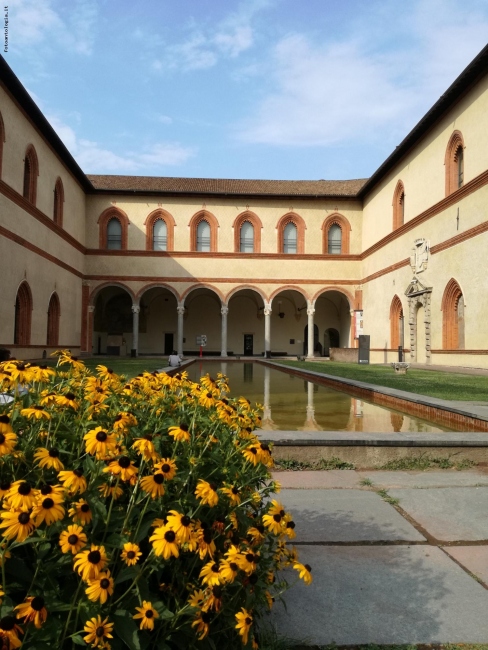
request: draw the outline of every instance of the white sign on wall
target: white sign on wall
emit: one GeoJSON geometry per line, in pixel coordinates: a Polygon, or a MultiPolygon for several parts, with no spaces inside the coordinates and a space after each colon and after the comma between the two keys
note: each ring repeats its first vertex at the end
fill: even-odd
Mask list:
{"type": "Polygon", "coordinates": [[[205,347],[207,344],[207,337],[206,335],[196,336],[196,344],[199,346],[205,347]]]}
{"type": "Polygon", "coordinates": [[[355,334],[354,335],[355,339],[358,339],[361,334],[362,336],[364,332],[363,329],[363,311],[361,310],[356,310],[354,313],[354,320],[355,318],[354,325],[355,329],[354,330],[355,334]]]}

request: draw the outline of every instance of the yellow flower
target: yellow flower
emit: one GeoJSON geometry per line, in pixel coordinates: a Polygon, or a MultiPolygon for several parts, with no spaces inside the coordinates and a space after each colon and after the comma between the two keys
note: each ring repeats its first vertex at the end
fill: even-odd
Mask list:
{"type": "Polygon", "coordinates": [[[107,558],[104,547],[91,544],[91,550],[86,550],[79,553],[75,556],[74,568],[80,575],[84,581],[91,579],[96,578],[105,567],[107,562],[107,558]]]}
{"type": "Polygon", "coordinates": [[[32,487],[28,481],[17,480],[12,484],[5,497],[10,507],[15,510],[20,509],[28,510],[34,506],[38,491],[32,487]]]}
{"type": "Polygon", "coordinates": [[[47,617],[47,612],[44,600],[41,596],[37,596],[33,597],[28,597],[25,602],[16,606],[13,610],[18,610],[17,617],[19,619],[24,619],[22,623],[34,622],[35,627],[39,629],[45,621],[47,617]]]}
{"type": "Polygon", "coordinates": [[[164,481],[164,475],[158,472],[152,475],[148,476],[141,479],[140,483],[142,490],[150,495],[152,499],[156,499],[156,498],[164,495],[165,489],[163,485],[164,481]]]}
{"type": "Polygon", "coordinates": [[[192,624],[192,627],[196,627],[197,634],[199,632],[198,640],[202,641],[209,632],[209,624],[211,621],[212,617],[210,613],[205,611],[199,611],[195,619],[192,624]]]}
{"type": "Polygon", "coordinates": [[[19,633],[23,634],[22,628],[16,624],[16,619],[11,615],[6,615],[0,619],[0,638],[4,643],[6,639],[8,641],[5,645],[7,649],[16,649],[21,647],[22,643],[18,637],[19,633]]]}
{"type": "Polygon", "coordinates": [[[133,449],[144,458],[145,461],[148,461],[157,459],[157,454],[154,445],[152,441],[152,436],[149,434],[141,438],[137,438],[132,445],[132,449],[133,449]]]}
{"type": "Polygon", "coordinates": [[[43,390],[41,394],[42,399],[40,401],[40,405],[43,406],[48,406],[54,404],[56,401],[56,393],[52,391],[43,390]]]}
{"type": "Polygon", "coordinates": [[[207,554],[207,552],[211,559],[216,549],[215,542],[213,541],[211,529],[207,528],[200,528],[198,531],[198,541],[199,553],[200,559],[204,559],[207,554]]]}
{"type": "Polygon", "coordinates": [[[87,486],[87,482],[83,475],[83,468],[78,468],[72,471],[60,471],[58,475],[59,480],[60,480],[65,488],[69,490],[71,494],[75,494],[79,492],[81,494],[86,491],[87,486]]]}
{"type": "Polygon", "coordinates": [[[1,511],[0,516],[3,520],[0,526],[0,528],[5,528],[3,535],[6,539],[16,538],[16,541],[23,542],[31,533],[34,529],[35,525],[29,512],[21,511],[23,512],[13,511],[1,511]]]}
{"type": "Polygon", "coordinates": [[[87,580],[89,586],[84,590],[90,600],[95,601],[99,601],[103,605],[113,593],[114,587],[114,580],[110,575],[110,571],[99,574],[97,578],[87,580]]]}
{"type": "Polygon", "coordinates": [[[110,368],[100,364],[96,366],[96,370],[97,370],[99,375],[102,380],[110,382],[115,379],[118,379],[118,375],[110,368]]]}
{"type": "Polygon", "coordinates": [[[220,573],[222,581],[225,582],[232,583],[238,575],[239,568],[238,564],[234,561],[225,559],[220,561],[220,573]]]}
{"type": "Polygon", "coordinates": [[[155,463],[155,469],[156,469],[163,474],[166,480],[172,480],[176,473],[177,468],[176,464],[174,460],[167,458],[165,458],[160,460],[156,465],[155,463]]]}
{"type": "Polygon", "coordinates": [[[211,507],[217,505],[219,497],[216,491],[216,486],[205,481],[203,479],[199,479],[197,486],[195,490],[195,495],[201,499],[202,504],[207,504],[211,507]]]}
{"type": "Polygon", "coordinates": [[[58,406],[65,407],[70,407],[75,410],[77,410],[79,406],[78,402],[76,400],[76,395],[71,392],[67,392],[66,394],[57,396],[55,401],[58,406]]]}
{"type": "Polygon", "coordinates": [[[232,505],[238,505],[241,503],[240,492],[239,488],[235,486],[231,486],[229,487],[225,487],[220,490],[222,493],[226,494],[231,502],[232,505]]]}
{"type": "Polygon", "coordinates": [[[176,441],[190,442],[190,437],[188,425],[181,422],[179,426],[173,426],[169,427],[168,432],[176,441]]]}
{"type": "Polygon", "coordinates": [[[303,579],[306,585],[312,584],[313,579],[311,573],[312,570],[309,564],[303,564],[297,561],[292,567],[299,572],[299,578],[303,579]]]}
{"type": "MultiPolygon", "coordinates": [[[[13,450],[17,443],[17,437],[15,433],[11,429],[9,423],[5,426],[0,428],[0,456],[11,454],[13,450]],[[2,428],[5,430],[2,432],[2,428]]],[[[2,416],[9,420],[8,416],[2,416]]]]}
{"type": "Polygon", "coordinates": [[[99,614],[97,617],[93,617],[85,623],[84,630],[87,634],[83,638],[86,644],[92,643],[92,648],[102,647],[103,648],[107,648],[107,639],[113,638],[112,632],[113,630],[114,624],[108,622],[108,617],[102,620],[101,616],[99,614]]]}
{"type": "Polygon", "coordinates": [[[101,493],[102,497],[113,497],[115,501],[123,495],[123,490],[119,485],[112,486],[106,483],[102,483],[98,488],[101,493]]]}
{"type": "Polygon", "coordinates": [[[81,526],[75,524],[68,526],[67,530],[62,531],[60,535],[59,544],[63,553],[71,552],[74,555],[78,553],[83,546],[85,546],[87,542],[87,537],[81,526]]]}
{"type": "Polygon", "coordinates": [[[133,543],[128,542],[124,544],[123,549],[121,556],[122,560],[129,566],[135,565],[138,561],[142,554],[140,550],[138,545],[133,543]]]}
{"type": "Polygon", "coordinates": [[[106,457],[108,452],[114,452],[116,447],[117,441],[115,435],[109,433],[101,427],[98,427],[84,435],[86,451],[91,455],[95,455],[98,459],[106,457]]]}
{"type": "Polygon", "coordinates": [[[202,583],[210,586],[219,585],[222,581],[222,576],[220,572],[220,565],[212,560],[204,565],[198,577],[202,578],[202,583]]]}
{"type": "Polygon", "coordinates": [[[270,530],[274,535],[279,535],[283,533],[285,524],[283,516],[280,514],[276,514],[272,515],[270,514],[266,514],[262,516],[264,526],[270,530]]]}
{"type": "Polygon", "coordinates": [[[75,502],[69,510],[69,514],[73,519],[73,521],[78,522],[84,525],[91,522],[92,518],[92,512],[89,504],[83,499],[79,500],[81,501],[75,502]]]}
{"type": "Polygon", "coordinates": [[[151,602],[143,600],[143,607],[135,607],[138,613],[133,616],[133,619],[141,619],[140,624],[140,629],[143,630],[145,629],[150,630],[154,630],[154,620],[159,617],[158,613],[152,606],[151,602]]]}
{"type": "Polygon", "coordinates": [[[52,447],[48,449],[44,448],[37,448],[33,458],[38,462],[39,467],[49,469],[54,469],[55,471],[59,471],[64,469],[64,465],[59,459],[59,449],[52,447]]]}
{"type": "Polygon", "coordinates": [[[34,518],[36,526],[38,526],[45,521],[48,526],[57,521],[63,519],[65,513],[65,509],[51,497],[45,497],[36,504],[32,511],[32,518],[34,518]]]}
{"type": "Polygon", "coordinates": [[[289,539],[293,539],[296,537],[295,528],[296,526],[294,521],[291,520],[286,523],[285,532],[289,539]]]}
{"type": "Polygon", "coordinates": [[[135,426],[138,424],[137,420],[133,414],[126,412],[120,412],[115,418],[114,422],[113,427],[115,431],[122,431],[126,430],[130,426],[135,426]]]}
{"type": "Polygon", "coordinates": [[[245,571],[248,574],[255,572],[257,567],[257,563],[259,560],[259,553],[254,553],[250,551],[245,552],[238,555],[235,560],[241,569],[245,571]]]}
{"type": "Polygon", "coordinates": [[[241,611],[235,614],[235,618],[237,619],[236,629],[238,630],[242,640],[243,645],[247,645],[249,632],[253,623],[253,619],[251,615],[245,608],[241,608],[241,611]]]}
{"type": "Polygon", "coordinates": [[[121,481],[128,481],[137,474],[138,470],[132,463],[132,461],[126,456],[121,456],[118,460],[112,461],[107,467],[103,469],[103,472],[109,472],[116,476],[120,475],[121,481]]]}
{"type": "Polygon", "coordinates": [[[44,410],[42,406],[37,405],[33,405],[32,407],[22,409],[20,414],[30,419],[30,418],[37,419],[47,419],[45,420],[51,419],[51,415],[46,411],[44,410]]]}
{"type": "Polygon", "coordinates": [[[193,527],[191,519],[188,515],[185,515],[174,510],[170,510],[167,518],[168,526],[175,532],[178,543],[182,544],[189,541],[193,531],[193,527]]]}
{"type": "Polygon", "coordinates": [[[167,560],[172,556],[177,557],[180,555],[175,533],[168,525],[157,527],[149,540],[149,541],[153,543],[153,548],[156,556],[163,555],[163,559],[167,560]]]}
{"type": "Polygon", "coordinates": [[[241,450],[242,453],[247,461],[256,466],[260,459],[259,456],[259,445],[255,444],[251,446],[241,450]]]}

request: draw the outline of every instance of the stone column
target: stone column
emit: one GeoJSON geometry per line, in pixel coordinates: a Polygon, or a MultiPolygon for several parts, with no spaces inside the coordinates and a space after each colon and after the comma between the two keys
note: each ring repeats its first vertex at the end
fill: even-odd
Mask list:
{"type": "Polygon", "coordinates": [[[307,382],[307,405],[306,409],[307,417],[307,421],[313,421],[315,413],[314,404],[314,384],[311,382],[307,382]]]}
{"type": "Polygon", "coordinates": [[[131,356],[138,357],[138,347],[139,325],[139,321],[140,305],[132,305],[133,319],[133,334],[132,343],[131,356]]]}
{"type": "Polygon", "coordinates": [[[222,322],[221,323],[221,357],[228,357],[227,348],[227,319],[229,308],[225,305],[221,307],[222,322]]]}
{"type": "Polygon", "coordinates": [[[307,309],[308,323],[308,330],[307,353],[307,358],[314,358],[314,317],[315,309],[313,304],[309,301],[307,309]]]}
{"type": "Polygon", "coordinates": [[[177,330],[177,351],[178,355],[183,356],[183,319],[185,311],[185,307],[182,305],[178,305],[177,308],[178,319],[177,330]]]}
{"type": "Polygon", "coordinates": [[[87,309],[88,313],[87,318],[87,330],[86,345],[86,349],[87,353],[91,355],[93,352],[93,334],[94,316],[95,306],[89,305],[87,309]]]}
{"type": "Polygon", "coordinates": [[[271,342],[270,338],[271,334],[271,322],[270,320],[272,311],[270,303],[265,302],[264,310],[265,322],[265,357],[269,358],[271,350],[271,342]]]}
{"type": "Polygon", "coordinates": [[[264,367],[264,388],[263,411],[263,421],[267,421],[271,420],[271,412],[269,400],[270,400],[270,367],[264,367]]]}

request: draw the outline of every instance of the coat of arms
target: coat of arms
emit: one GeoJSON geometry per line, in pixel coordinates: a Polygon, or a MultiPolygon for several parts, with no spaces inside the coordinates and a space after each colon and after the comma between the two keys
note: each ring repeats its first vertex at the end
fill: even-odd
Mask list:
{"type": "Polygon", "coordinates": [[[425,238],[415,239],[414,245],[411,251],[410,260],[410,265],[413,273],[416,274],[420,273],[426,270],[427,268],[429,253],[429,242],[425,238]]]}

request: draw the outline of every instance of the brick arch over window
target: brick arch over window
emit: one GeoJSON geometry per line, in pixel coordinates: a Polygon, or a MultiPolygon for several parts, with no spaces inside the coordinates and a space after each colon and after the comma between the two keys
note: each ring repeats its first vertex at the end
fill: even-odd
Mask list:
{"type": "Polygon", "coordinates": [[[464,299],[462,291],[457,281],[451,278],[446,286],[443,296],[441,305],[441,309],[443,313],[443,349],[451,350],[452,349],[464,349],[464,299]]]}
{"type": "Polygon", "coordinates": [[[6,139],[5,129],[2,115],[0,112],[0,179],[2,175],[2,167],[3,155],[4,143],[6,139]]]}
{"type": "Polygon", "coordinates": [[[39,168],[37,155],[33,145],[29,145],[26,150],[24,161],[23,195],[28,201],[34,205],[36,204],[37,192],[37,180],[39,173],[39,168]]]}
{"type": "Polygon", "coordinates": [[[463,137],[461,132],[457,130],[452,133],[447,146],[445,156],[445,190],[447,196],[462,186],[464,182],[464,152],[465,146],[463,137]]]}
{"type": "Polygon", "coordinates": [[[322,226],[323,234],[323,253],[328,255],[329,247],[329,232],[332,226],[337,225],[341,230],[341,254],[349,254],[350,250],[350,237],[351,227],[349,222],[346,217],[339,213],[333,213],[325,219],[322,226]]]}
{"type": "Polygon", "coordinates": [[[117,218],[121,225],[121,233],[122,237],[121,242],[121,250],[126,250],[128,246],[128,227],[130,223],[126,213],[120,209],[115,207],[109,207],[99,217],[98,221],[99,227],[99,245],[100,249],[107,249],[107,229],[109,221],[113,218],[117,218]]]}
{"type": "Polygon", "coordinates": [[[59,342],[60,307],[59,297],[55,291],[51,296],[49,303],[47,317],[47,346],[57,346],[59,342]]]}
{"type": "Polygon", "coordinates": [[[161,208],[155,210],[148,215],[144,223],[146,227],[146,250],[153,250],[153,232],[155,223],[159,220],[161,220],[165,222],[167,230],[167,238],[166,251],[174,251],[174,233],[175,221],[172,215],[167,211],[161,208]]]}
{"type": "Polygon", "coordinates": [[[14,344],[25,345],[30,345],[31,333],[31,324],[33,304],[31,291],[28,283],[25,281],[20,284],[16,297],[14,321],[14,344]]]}
{"type": "Polygon", "coordinates": [[[211,213],[205,210],[203,210],[196,213],[189,222],[190,232],[190,251],[197,251],[197,232],[198,226],[202,221],[206,221],[210,227],[210,252],[217,252],[217,236],[219,224],[215,216],[211,213]]]}
{"type": "Polygon", "coordinates": [[[399,180],[394,190],[392,206],[393,206],[393,230],[395,230],[404,224],[405,208],[405,192],[403,182],[399,180]]]}
{"type": "Polygon", "coordinates": [[[305,251],[305,233],[306,227],[305,222],[301,216],[294,212],[289,212],[280,218],[277,224],[278,246],[278,253],[284,253],[284,232],[286,227],[289,223],[293,223],[296,227],[297,231],[297,254],[303,254],[305,251]]]}
{"type": "Polygon", "coordinates": [[[393,298],[390,308],[390,344],[392,349],[397,349],[402,344],[401,335],[401,329],[403,325],[403,319],[404,317],[402,304],[400,299],[396,294],[393,298]]]}
{"type": "Polygon", "coordinates": [[[54,223],[62,227],[63,221],[64,188],[61,178],[58,177],[55,184],[54,193],[53,217],[54,223]]]}
{"type": "Polygon", "coordinates": [[[254,229],[254,253],[261,253],[261,231],[263,227],[261,220],[256,214],[250,211],[245,211],[237,216],[233,223],[234,235],[234,252],[240,252],[240,242],[241,228],[244,223],[247,222],[251,223],[254,229]]]}

